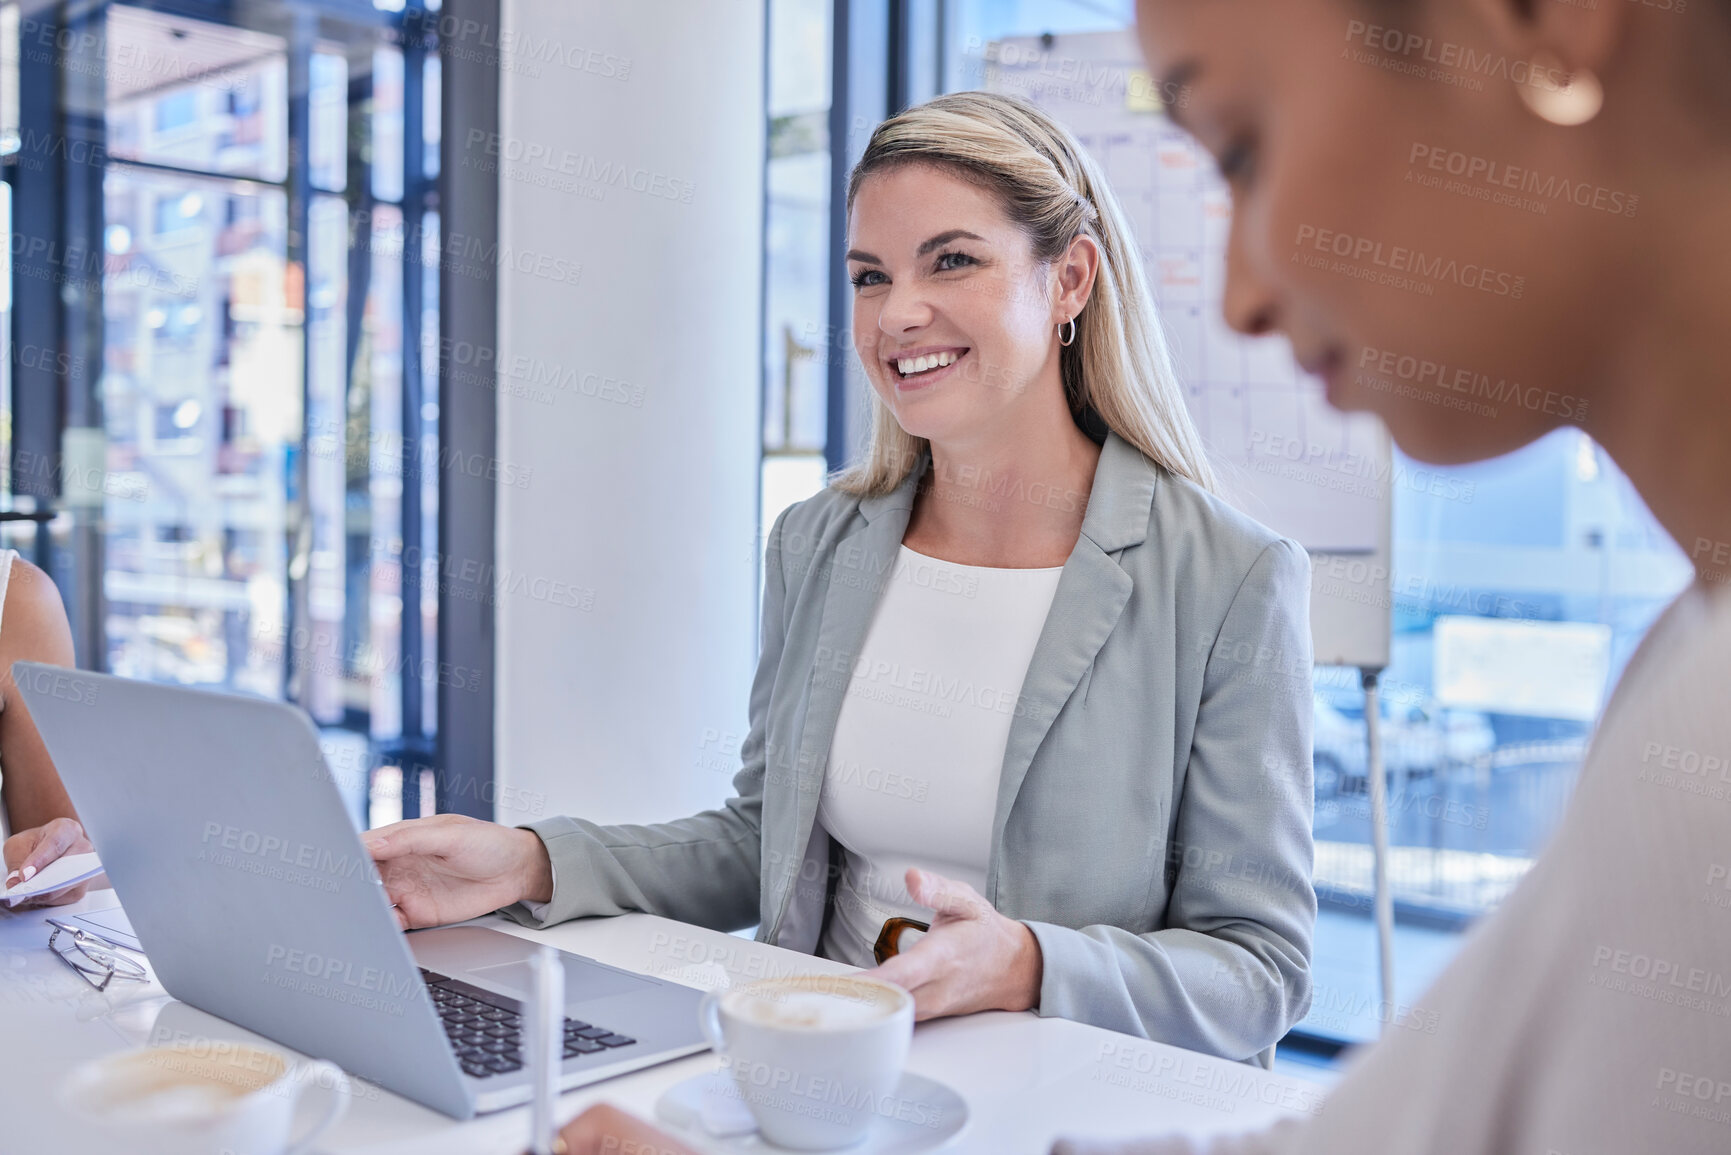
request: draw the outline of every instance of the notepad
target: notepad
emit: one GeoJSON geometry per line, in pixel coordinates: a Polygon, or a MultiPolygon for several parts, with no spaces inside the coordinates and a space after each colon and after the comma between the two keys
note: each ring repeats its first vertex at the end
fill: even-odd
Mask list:
{"type": "Polygon", "coordinates": [[[7,907],[13,907],[25,901],[58,891],[95,877],[104,870],[96,853],[84,853],[64,856],[49,864],[27,881],[18,883],[0,892],[7,907]]]}

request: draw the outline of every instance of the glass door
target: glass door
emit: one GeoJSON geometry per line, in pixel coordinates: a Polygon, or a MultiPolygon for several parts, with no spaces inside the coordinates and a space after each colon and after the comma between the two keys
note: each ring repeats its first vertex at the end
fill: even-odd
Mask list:
{"type": "Polygon", "coordinates": [[[169,12],[146,0],[80,14],[104,65],[97,77],[89,55],[21,52],[16,6],[0,6],[0,156],[11,182],[55,164],[73,207],[35,206],[18,231],[47,237],[94,230],[100,307],[90,326],[63,319],[62,356],[91,353],[93,386],[62,373],[65,459],[83,448],[101,492],[67,497],[45,538],[75,581],[69,595],[85,661],[124,676],[286,698],[310,711],[359,821],[377,823],[432,810],[437,643],[438,347],[437,207],[438,73],[433,17],[415,0],[385,12],[362,0],[285,0],[244,6],[186,0],[169,12]],[[12,100],[22,69],[70,94],[48,112],[12,100]],[[83,117],[88,142],[76,166],[38,130],[31,118],[55,128],[83,117]],[[79,194],[99,203],[80,217],[79,194]]]}

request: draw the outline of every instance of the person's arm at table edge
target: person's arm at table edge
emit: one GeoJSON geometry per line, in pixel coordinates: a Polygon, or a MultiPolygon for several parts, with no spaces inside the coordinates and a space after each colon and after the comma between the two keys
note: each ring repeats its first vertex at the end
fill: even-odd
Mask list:
{"type": "MultiPolygon", "coordinates": [[[[12,663],[26,660],[73,668],[77,660],[60,592],[45,572],[19,556],[13,560],[0,619],[0,736],[0,761],[6,769],[0,780],[0,797],[12,835],[4,842],[5,886],[21,883],[64,854],[90,851],[90,846],[50,756],[13,680],[12,663]]],[[[54,905],[82,898],[88,882],[35,899],[30,905],[54,905]]]]}

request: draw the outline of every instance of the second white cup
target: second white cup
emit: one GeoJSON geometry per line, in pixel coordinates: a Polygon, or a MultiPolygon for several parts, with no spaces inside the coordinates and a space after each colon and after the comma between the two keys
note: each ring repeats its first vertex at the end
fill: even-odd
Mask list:
{"type": "Polygon", "coordinates": [[[863,1138],[880,1112],[893,1113],[892,1099],[908,1055],[914,1022],[914,1001],[907,992],[891,984],[852,975],[822,976],[811,975],[763,980],[706,996],[699,1011],[703,1030],[732,1077],[764,1140],[796,1150],[829,1150],[854,1144],[863,1138]]]}
{"type": "Polygon", "coordinates": [[[303,1063],[273,1048],[238,1042],[198,1039],[167,1046],[147,1047],[106,1056],[75,1068],[61,1089],[62,1105],[121,1140],[118,1150],[148,1155],[298,1155],[343,1115],[350,1099],[350,1082],[339,1066],[326,1062],[303,1063]],[[308,1086],[318,1086],[330,1096],[324,1114],[308,1132],[290,1142],[289,1129],[298,1095],[308,1086]]]}

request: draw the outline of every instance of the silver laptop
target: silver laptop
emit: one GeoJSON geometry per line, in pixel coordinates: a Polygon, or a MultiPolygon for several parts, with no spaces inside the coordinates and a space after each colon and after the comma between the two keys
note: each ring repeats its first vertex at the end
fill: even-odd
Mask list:
{"type": "MultiPolygon", "coordinates": [[[[322,1059],[458,1119],[523,1102],[531,1095],[520,1051],[532,943],[494,929],[465,925],[401,933],[322,754],[314,726],[299,708],[260,699],[164,686],[22,661],[13,675],[157,977],[174,998],[322,1059]]],[[[563,1088],[586,1084],[706,1049],[696,1018],[701,992],[567,953],[563,1088]]]]}

